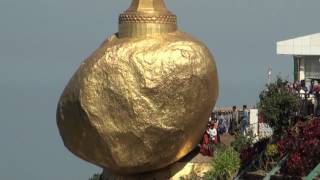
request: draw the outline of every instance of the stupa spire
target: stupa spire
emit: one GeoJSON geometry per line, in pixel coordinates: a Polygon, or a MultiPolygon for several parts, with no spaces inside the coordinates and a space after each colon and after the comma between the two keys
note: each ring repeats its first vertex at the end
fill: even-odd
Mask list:
{"type": "Polygon", "coordinates": [[[165,6],[164,0],[133,0],[130,7],[123,13],[119,17],[119,37],[135,37],[152,35],[173,32],[177,30],[177,20],[176,16],[171,13],[165,6]]]}
{"type": "Polygon", "coordinates": [[[171,14],[167,9],[163,0],[133,0],[130,7],[129,8],[126,12],[127,13],[134,13],[151,14],[171,14]]]}

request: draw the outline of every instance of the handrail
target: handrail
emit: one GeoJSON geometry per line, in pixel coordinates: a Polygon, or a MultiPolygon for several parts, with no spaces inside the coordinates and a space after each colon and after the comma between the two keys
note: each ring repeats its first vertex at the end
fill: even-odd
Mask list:
{"type": "Polygon", "coordinates": [[[303,180],[310,180],[314,179],[317,175],[320,175],[320,163],[307,175],[309,176],[304,177],[303,180]]]}
{"type": "Polygon", "coordinates": [[[263,180],[269,180],[271,177],[273,175],[280,170],[281,167],[283,163],[287,160],[288,156],[288,154],[285,156],[279,161],[278,162],[276,165],[276,166],[273,167],[271,171],[269,171],[265,177],[264,176],[263,180]]]}

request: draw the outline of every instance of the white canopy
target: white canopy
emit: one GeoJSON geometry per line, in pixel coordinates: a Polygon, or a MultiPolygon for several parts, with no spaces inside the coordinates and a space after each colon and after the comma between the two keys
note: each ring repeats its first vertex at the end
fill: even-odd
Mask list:
{"type": "Polygon", "coordinates": [[[320,33],[315,33],[317,34],[313,34],[305,36],[299,37],[292,39],[281,41],[277,42],[277,54],[296,55],[320,55],[320,33]]]}

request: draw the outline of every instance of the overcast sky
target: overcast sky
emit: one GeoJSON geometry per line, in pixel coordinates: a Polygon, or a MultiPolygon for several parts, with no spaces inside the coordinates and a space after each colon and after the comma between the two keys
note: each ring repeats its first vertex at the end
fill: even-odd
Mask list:
{"type": "MultiPolygon", "coordinates": [[[[102,170],[79,159],[65,149],[58,133],[55,118],[56,105],[59,97],[67,82],[83,60],[106,38],[117,31],[117,18],[120,12],[124,11],[130,4],[130,0],[10,0],[0,0],[0,148],[0,179],[9,180],[25,179],[30,180],[86,180],[94,173],[102,170]]],[[[284,77],[293,78],[293,62],[291,56],[276,56],[276,41],[283,40],[320,31],[319,14],[320,0],[185,0],[181,1],[173,0],[166,2],[169,9],[177,15],[180,29],[191,34],[206,43],[208,47],[214,54],[218,66],[220,83],[220,94],[218,105],[249,104],[255,104],[259,93],[266,82],[268,64],[272,65],[273,75],[280,74],[284,77]]]]}

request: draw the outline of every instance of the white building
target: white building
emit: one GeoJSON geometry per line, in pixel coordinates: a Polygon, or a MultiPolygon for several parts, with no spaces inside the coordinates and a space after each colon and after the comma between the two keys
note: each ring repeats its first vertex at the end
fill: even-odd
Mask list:
{"type": "Polygon", "coordinates": [[[277,42],[277,54],[293,55],[294,61],[294,79],[299,81],[304,80],[308,86],[312,81],[316,81],[320,83],[320,33],[316,33],[318,34],[313,34],[292,39],[277,42]]]}

